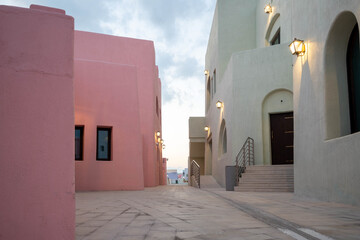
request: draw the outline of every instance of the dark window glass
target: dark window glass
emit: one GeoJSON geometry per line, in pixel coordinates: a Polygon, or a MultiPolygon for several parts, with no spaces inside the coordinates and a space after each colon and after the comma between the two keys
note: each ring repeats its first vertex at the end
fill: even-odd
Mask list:
{"type": "Polygon", "coordinates": [[[83,160],[83,133],[84,127],[82,126],[76,126],[75,129],[75,160],[83,160]]]}
{"type": "Polygon", "coordinates": [[[359,33],[358,24],[356,24],[351,34],[348,45],[347,54],[347,61],[348,83],[349,101],[350,115],[351,129],[351,133],[354,133],[360,131],[360,60],[359,37],[359,33]]]}
{"type": "Polygon", "coordinates": [[[100,127],[98,128],[97,129],[97,160],[111,160],[111,128],[100,127]]]}
{"type": "Polygon", "coordinates": [[[273,45],[280,44],[280,27],[275,34],[273,38],[270,42],[270,45],[273,45]]]}

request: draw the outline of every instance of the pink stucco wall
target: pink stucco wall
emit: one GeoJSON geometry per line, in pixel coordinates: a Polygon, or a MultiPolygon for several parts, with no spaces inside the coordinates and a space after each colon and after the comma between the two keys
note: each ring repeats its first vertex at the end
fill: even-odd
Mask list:
{"type": "Polygon", "coordinates": [[[74,178],[74,118],[73,95],[73,18],[60,11],[49,8],[33,7],[29,9],[4,6],[0,6],[0,180],[1,184],[0,199],[0,239],[22,240],[27,239],[74,239],[75,219],[74,178]]]}
{"type": "Polygon", "coordinates": [[[160,117],[156,115],[156,96],[158,96],[159,110],[161,105],[160,82],[158,78],[158,70],[155,64],[155,55],[153,42],[148,41],[79,31],[75,31],[75,125],[84,125],[84,161],[76,161],[76,190],[134,190],[141,189],[145,186],[155,186],[159,184],[159,173],[161,157],[160,146],[156,145],[154,137],[155,132],[161,129],[160,117]],[[96,161],[96,126],[109,126],[113,127],[112,158],[110,162],[96,161]]]}

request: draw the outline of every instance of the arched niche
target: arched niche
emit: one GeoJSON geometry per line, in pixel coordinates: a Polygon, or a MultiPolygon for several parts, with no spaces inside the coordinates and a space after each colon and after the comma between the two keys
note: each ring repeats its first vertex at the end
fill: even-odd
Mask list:
{"type": "Polygon", "coordinates": [[[218,158],[219,158],[224,154],[227,152],[227,134],[225,120],[223,119],[220,127],[219,136],[218,154],[218,158]]]}
{"type": "Polygon", "coordinates": [[[351,126],[351,120],[350,116],[351,114],[349,102],[349,90],[348,79],[347,56],[349,41],[351,35],[357,22],[357,20],[354,14],[348,11],[339,14],[332,24],[326,41],[324,53],[325,99],[325,122],[326,130],[325,139],[331,139],[347,135],[352,133],[351,126]]]}

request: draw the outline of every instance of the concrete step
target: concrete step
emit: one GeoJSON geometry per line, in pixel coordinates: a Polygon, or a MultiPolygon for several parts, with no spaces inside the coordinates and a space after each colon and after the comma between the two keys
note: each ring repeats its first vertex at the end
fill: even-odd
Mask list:
{"type": "Polygon", "coordinates": [[[257,182],[259,181],[263,182],[280,181],[294,181],[294,177],[292,176],[271,176],[255,175],[257,176],[243,174],[241,178],[239,179],[242,181],[253,181],[257,182]]]}
{"type": "Polygon", "coordinates": [[[294,190],[294,188],[293,187],[275,188],[269,188],[271,187],[263,188],[248,188],[240,186],[235,186],[234,189],[234,191],[241,192],[293,192],[294,190]]]}
{"type": "Polygon", "coordinates": [[[253,183],[264,184],[281,183],[292,183],[293,185],[294,179],[292,178],[281,178],[267,179],[257,178],[259,179],[253,178],[244,178],[244,177],[239,179],[239,183],[253,183]]]}
{"type": "Polygon", "coordinates": [[[262,183],[258,182],[260,183],[243,183],[239,184],[239,186],[242,185],[240,186],[247,187],[257,187],[261,188],[270,187],[293,187],[293,183],[286,182],[284,183],[262,183]]]}
{"type": "Polygon", "coordinates": [[[261,173],[270,173],[274,172],[285,173],[293,173],[293,169],[256,169],[252,168],[250,169],[246,169],[246,172],[261,173]]]}
{"type": "Polygon", "coordinates": [[[248,166],[242,176],[239,180],[239,186],[236,186],[234,190],[236,191],[247,192],[294,192],[294,180],[293,165],[256,165],[254,166],[248,166]]]}
{"type": "Polygon", "coordinates": [[[293,169],[293,165],[291,164],[286,164],[282,165],[253,165],[247,166],[247,169],[253,169],[251,168],[258,169],[293,169]]]}
{"type": "Polygon", "coordinates": [[[245,178],[267,178],[271,179],[276,178],[293,178],[294,174],[289,173],[287,174],[277,173],[275,172],[270,174],[266,174],[252,173],[245,172],[245,175],[243,172],[242,177],[245,178]]]}

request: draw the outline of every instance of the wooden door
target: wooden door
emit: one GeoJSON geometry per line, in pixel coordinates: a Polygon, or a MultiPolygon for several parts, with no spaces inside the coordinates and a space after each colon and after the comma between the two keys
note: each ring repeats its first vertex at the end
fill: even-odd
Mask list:
{"type": "Polygon", "coordinates": [[[294,149],[293,142],[294,133],[293,126],[293,112],[287,112],[289,113],[271,114],[270,117],[270,125],[272,161],[272,165],[287,164],[293,164],[293,147],[294,149]]]}

